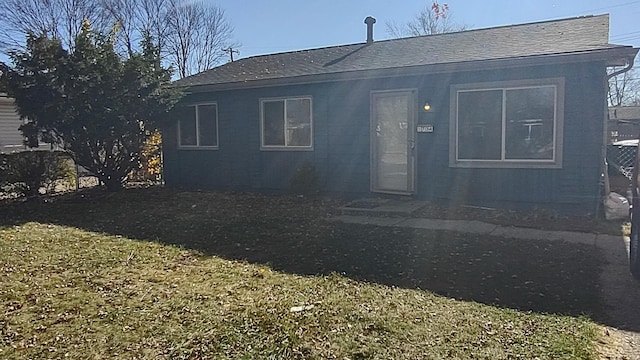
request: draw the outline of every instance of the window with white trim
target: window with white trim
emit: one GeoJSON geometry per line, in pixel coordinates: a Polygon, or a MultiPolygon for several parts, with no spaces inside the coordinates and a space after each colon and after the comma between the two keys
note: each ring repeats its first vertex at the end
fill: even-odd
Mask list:
{"type": "Polygon", "coordinates": [[[465,167],[561,167],[561,148],[563,83],[562,79],[542,79],[533,81],[459,85],[452,86],[452,133],[450,165],[465,167]]]}
{"type": "Polygon", "coordinates": [[[294,97],[296,98],[263,99],[260,101],[261,117],[261,146],[262,150],[277,149],[311,149],[313,144],[312,125],[312,101],[311,97],[294,97]]]}
{"type": "Polygon", "coordinates": [[[184,148],[209,148],[214,149],[218,148],[218,124],[217,103],[204,103],[185,106],[181,114],[179,121],[178,132],[179,147],[184,148]]]}

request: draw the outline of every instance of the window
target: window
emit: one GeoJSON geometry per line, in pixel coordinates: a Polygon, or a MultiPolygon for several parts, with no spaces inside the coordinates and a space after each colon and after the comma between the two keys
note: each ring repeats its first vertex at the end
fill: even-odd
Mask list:
{"type": "Polygon", "coordinates": [[[312,106],[310,97],[300,97],[298,98],[276,99],[265,99],[261,100],[261,145],[262,149],[312,149],[312,106]]]}
{"type": "Polygon", "coordinates": [[[561,148],[563,79],[544,79],[532,81],[460,85],[452,86],[450,165],[464,167],[561,167],[561,148]]]}
{"type": "Polygon", "coordinates": [[[208,104],[202,104],[190,105],[183,108],[180,117],[178,130],[179,146],[183,148],[218,148],[218,128],[217,103],[210,103],[208,104]]]}

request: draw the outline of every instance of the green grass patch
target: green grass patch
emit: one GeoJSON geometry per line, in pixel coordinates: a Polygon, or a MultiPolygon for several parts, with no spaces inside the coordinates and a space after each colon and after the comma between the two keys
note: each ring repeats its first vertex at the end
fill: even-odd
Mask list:
{"type": "Polygon", "coordinates": [[[589,318],[599,316],[596,281],[601,259],[596,248],[558,242],[533,242],[451,233],[357,226],[326,221],[336,204],[319,200],[239,194],[195,193],[150,189],[113,194],[92,193],[62,198],[46,203],[15,203],[0,208],[0,294],[0,358],[122,358],[355,359],[479,358],[484,359],[595,359],[596,326],[589,318]]]}

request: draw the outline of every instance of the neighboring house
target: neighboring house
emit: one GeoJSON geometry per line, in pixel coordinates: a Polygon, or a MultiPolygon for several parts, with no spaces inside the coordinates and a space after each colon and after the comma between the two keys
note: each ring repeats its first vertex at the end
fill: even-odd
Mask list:
{"type": "Polygon", "coordinates": [[[324,191],[352,198],[378,196],[383,194],[441,202],[529,210],[538,208],[567,213],[594,214],[599,204],[606,116],[606,67],[628,65],[639,50],[628,46],[613,45],[608,42],[609,16],[602,15],[434,35],[373,42],[372,21],[367,21],[368,42],[244,58],[175,82],[187,90],[173,125],[164,130],[164,175],[167,186],[252,191],[287,191],[293,172],[307,162],[315,167],[324,191]],[[422,109],[428,101],[430,111],[422,109]]]}
{"type": "Polygon", "coordinates": [[[5,93],[0,93],[0,153],[7,153],[28,150],[60,150],[60,146],[50,144],[39,139],[37,146],[32,148],[28,147],[25,142],[25,138],[19,128],[25,123],[20,117],[16,110],[14,99],[10,98],[5,93]]]}
{"type": "Polygon", "coordinates": [[[620,141],[637,139],[640,134],[640,106],[622,106],[618,107],[609,107],[609,118],[608,127],[610,138],[610,142],[613,143],[620,141]]]}
{"type": "Polygon", "coordinates": [[[607,160],[610,169],[616,169],[619,174],[631,180],[633,173],[633,167],[635,163],[638,144],[638,140],[640,133],[640,106],[621,106],[617,107],[610,107],[608,110],[608,133],[607,160]]]}
{"type": "Polygon", "coordinates": [[[23,123],[19,115],[16,111],[13,99],[9,98],[4,94],[0,93],[0,153],[6,153],[25,149],[24,141],[24,137],[20,131],[19,128],[23,123]]]}

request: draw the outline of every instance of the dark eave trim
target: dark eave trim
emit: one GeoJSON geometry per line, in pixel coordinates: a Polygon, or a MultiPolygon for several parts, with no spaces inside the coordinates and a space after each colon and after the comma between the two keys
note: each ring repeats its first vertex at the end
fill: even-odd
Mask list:
{"type": "Polygon", "coordinates": [[[180,87],[189,93],[196,93],[217,91],[245,89],[332,82],[339,81],[408,76],[469,71],[495,70],[518,67],[562,64],[567,63],[602,62],[609,66],[622,66],[626,64],[625,60],[636,55],[640,49],[629,46],[618,47],[574,53],[564,53],[501,59],[450,63],[369,70],[360,70],[336,73],[318,74],[256,80],[216,84],[206,84],[180,87]]]}

